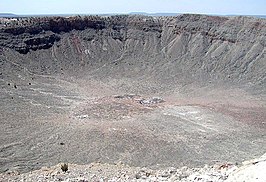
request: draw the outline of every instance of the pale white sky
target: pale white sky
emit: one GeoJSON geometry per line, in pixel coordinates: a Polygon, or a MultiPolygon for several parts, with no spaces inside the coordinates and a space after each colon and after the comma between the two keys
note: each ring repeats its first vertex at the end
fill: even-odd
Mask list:
{"type": "Polygon", "coordinates": [[[230,14],[255,15],[266,15],[266,0],[0,0],[0,13],[30,14],[83,14],[118,13],[141,12],[154,13],[158,12],[171,13],[190,13],[213,14],[217,14],[226,15],[230,14]]]}

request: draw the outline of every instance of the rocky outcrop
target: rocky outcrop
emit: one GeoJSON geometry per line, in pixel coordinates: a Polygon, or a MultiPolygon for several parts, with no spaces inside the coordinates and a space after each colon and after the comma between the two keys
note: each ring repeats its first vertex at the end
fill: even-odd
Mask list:
{"type": "Polygon", "coordinates": [[[0,30],[0,50],[14,50],[23,54],[32,53],[24,58],[31,62],[35,62],[34,55],[38,56],[40,50],[48,50],[43,57],[39,59],[40,65],[35,67],[32,71],[38,72],[40,66],[44,66],[48,69],[41,69],[47,73],[52,74],[56,72],[54,69],[75,70],[76,73],[80,68],[80,64],[86,70],[98,68],[105,64],[115,65],[114,69],[101,70],[100,74],[105,73],[112,77],[121,71],[115,68],[125,70],[128,65],[134,65],[135,69],[134,73],[128,72],[124,73],[132,76],[138,72],[147,73],[155,67],[160,67],[161,71],[154,72],[154,77],[156,77],[156,82],[166,82],[166,76],[168,82],[172,82],[169,78],[179,77],[185,75],[185,79],[198,80],[204,82],[214,82],[219,81],[232,82],[254,83],[257,85],[264,85],[266,78],[265,72],[266,20],[262,19],[247,17],[224,17],[186,14],[173,17],[121,16],[117,16],[103,17],[99,16],[77,17],[70,17],[66,18],[60,17],[32,18],[18,20],[16,23],[4,26],[2,23],[0,30]],[[188,75],[187,72],[194,73],[188,75]],[[52,61],[56,58],[57,61],[52,61]]]}
{"type": "Polygon", "coordinates": [[[92,17],[90,20],[88,17],[83,18],[79,17],[64,18],[62,17],[55,17],[51,18],[31,18],[24,20],[17,20],[16,24],[10,25],[1,29],[0,46],[11,48],[23,54],[27,54],[30,50],[47,49],[54,45],[54,43],[60,40],[60,35],[57,35],[63,32],[68,32],[72,30],[83,30],[87,28],[100,29],[104,27],[105,22],[96,17],[92,17]],[[25,21],[22,24],[21,21],[25,21]]]}
{"type": "Polygon", "coordinates": [[[110,165],[112,164],[93,163],[86,165],[79,165],[69,164],[69,171],[63,172],[60,168],[60,164],[49,168],[45,167],[39,170],[28,173],[22,174],[10,171],[5,174],[0,174],[0,180],[7,181],[9,180],[34,182],[35,181],[106,181],[130,181],[134,182],[143,181],[147,181],[188,182],[195,182],[193,181],[204,182],[208,181],[217,182],[241,182],[245,181],[256,182],[264,182],[266,179],[265,170],[266,164],[265,157],[260,158],[252,161],[254,162],[246,161],[241,165],[237,165],[229,163],[223,164],[218,164],[211,166],[206,165],[201,168],[189,168],[185,166],[181,168],[175,168],[171,167],[158,170],[153,170],[146,168],[130,167],[121,163],[110,165]]]}
{"type": "Polygon", "coordinates": [[[59,41],[60,39],[61,38],[57,35],[53,33],[48,33],[44,34],[41,34],[37,36],[31,37],[33,36],[25,36],[23,40],[20,39],[14,36],[10,43],[8,39],[5,43],[5,41],[2,41],[1,43],[3,47],[7,47],[15,50],[22,54],[26,54],[27,53],[31,50],[35,51],[38,50],[43,49],[47,49],[53,46],[55,42],[59,41]]]}
{"type": "MultiPolygon", "coordinates": [[[[133,27],[145,32],[152,31],[156,31],[161,32],[162,28],[158,21],[156,22],[151,18],[121,16],[105,17],[94,16],[90,16],[82,17],[78,16],[76,17],[71,17],[67,18],[61,17],[28,18],[24,19],[19,19],[12,24],[5,26],[1,26],[0,33],[0,46],[12,48],[16,50],[21,53],[26,53],[30,50],[34,50],[46,48],[50,48],[55,42],[60,40],[60,34],[72,31],[73,30],[81,30],[90,29],[95,30],[110,29],[111,31],[110,36],[115,39],[118,39],[122,41],[125,37],[119,33],[122,29],[125,30],[129,28],[133,27]],[[10,41],[10,39],[15,39],[18,41],[10,41]],[[20,47],[15,45],[20,44],[20,47]],[[9,41],[6,40],[8,36],[9,41]],[[31,37],[28,40],[27,37],[31,37]],[[23,38],[24,42],[21,42],[23,38]]],[[[94,37],[93,38],[84,40],[92,40],[94,37]]]]}
{"type": "Polygon", "coordinates": [[[19,35],[25,33],[34,34],[38,34],[44,31],[51,31],[55,33],[66,32],[68,32],[74,29],[79,30],[83,30],[87,28],[100,29],[105,27],[105,23],[103,19],[97,16],[82,17],[78,16],[79,17],[71,17],[67,18],[61,17],[52,17],[30,18],[25,18],[19,19],[14,23],[7,26],[2,29],[2,32],[11,34],[15,35],[19,35]]]}
{"type": "Polygon", "coordinates": [[[250,35],[262,32],[261,35],[265,35],[265,20],[253,18],[241,17],[231,18],[214,16],[192,15],[186,14],[175,17],[162,18],[162,17],[155,18],[142,16],[123,16],[101,17],[97,16],[75,17],[63,18],[65,17],[55,17],[33,18],[28,18],[20,20],[18,19],[16,23],[5,26],[1,25],[1,33],[8,33],[4,35],[14,35],[29,34],[34,35],[49,31],[56,33],[68,32],[74,30],[97,29],[99,30],[108,28],[113,30],[117,30],[134,28],[148,32],[149,31],[153,31],[162,32],[163,27],[173,27],[172,31],[176,34],[188,33],[195,34],[199,32],[203,35],[205,35],[213,39],[227,41],[234,43],[239,40],[241,34],[235,34],[245,27],[245,32],[241,32],[239,33],[250,35]],[[223,26],[223,31],[217,31],[217,28],[221,28],[223,26]]]}

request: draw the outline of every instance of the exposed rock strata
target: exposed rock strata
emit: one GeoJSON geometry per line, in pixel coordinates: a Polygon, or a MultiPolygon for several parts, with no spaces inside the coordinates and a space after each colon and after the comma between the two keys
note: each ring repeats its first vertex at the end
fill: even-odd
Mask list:
{"type": "MultiPolygon", "coordinates": [[[[228,82],[241,82],[247,84],[265,85],[265,72],[266,20],[246,17],[224,17],[197,15],[181,15],[176,17],[119,16],[103,17],[97,16],[61,18],[63,17],[37,18],[32,18],[20,24],[16,25],[1,26],[0,33],[0,48],[1,52],[9,48],[24,54],[31,53],[25,57],[31,62],[34,62],[33,56],[39,54],[37,50],[51,50],[44,53],[45,57],[39,59],[40,63],[37,67],[46,66],[45,72],[50,74],[55,73],[54,69],[75,70],[80,70],[80,65],[87,70],[107,64],[112,64],[118,68],[125,67],[124,63],[135,67],[133,73],[144,72],[148,72],[155,67],[160,67],[161,70],[168,70],[165,74],[157,73],[157,82],[167,77],[179,77],[181,81],[183,75],[194,80],[199,79],[203,81],[210,80],[214,81],[221,80],[228,82]],[[185,74],[189,71],[194,74],[185,74]],[[53,71],[47,67],[54,68],[53,71]],[[55,58],[57,61],[55,65],[55,58]]],[[[114,68],[113,71],[109,69],[110,75],[116,72],[121,72],[114,68]]]]}

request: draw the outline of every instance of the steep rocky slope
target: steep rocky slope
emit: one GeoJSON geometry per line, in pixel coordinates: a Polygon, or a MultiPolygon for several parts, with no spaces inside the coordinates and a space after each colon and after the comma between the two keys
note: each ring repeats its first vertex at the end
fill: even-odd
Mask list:
{"type": "Polygon", "coordinates": [[[102,77],[115,75],[133,77],[137,75],[148,73],[161,83],[167,81],[172,82],[185,77],[185,83],[188,79],[206,82],[208,80],[232,82],[239,82],[250,85],[265,85],[265,37],[266,31],[264,19],[259,19],[243,17],[221,17],[197,15],[181,15],[177,17],[167,17],[163,18],[132,16],[96,17],[46,18],[34,18],[21,25],[8,26],[1,29],[1,52],[8,48],[18,51],[18,56],[9,50],[4,51],[7,59],[16,61],[22,57],[19,63],[35,73],[58,73],[62,69],[71,72],[84,70],[89,71],[104,66],[99,73],[102,77]],[[35,56],[39,56],[36,64],[35,56]],[[21,57],[19,53],[26,54],[21,57]],[[106,72],[103,76],[102,70],[106,72]]]}
{"type": "Polygon", "coordinates": [[[0,147],[0,171],[26,171],[63,162],[83,164],[100,161],[109,163],[121,161],[129,165],[154,167],[169,166],[180,167],[184,165],[193,166],[229,161],[236,162],[263,155],[266,149],[266,128],[265,124],[266,112],[266,63],[265,52],[266,20],[247,17],[223,17],[199,15],[181,15],[176,17],[115,16],[107,17],[96,16],[63,18],[59,17],[19,19],[11,23],[1,19],[0,30],[0,132],[1,136],[0,147]]]}

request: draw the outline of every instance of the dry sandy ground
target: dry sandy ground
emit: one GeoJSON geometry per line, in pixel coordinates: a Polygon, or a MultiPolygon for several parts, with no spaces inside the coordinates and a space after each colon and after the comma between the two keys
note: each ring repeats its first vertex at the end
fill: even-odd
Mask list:
{"type": "Polygon", "coordinates": [[[265,102],[240,90],[234,89],[217,92],[217,89],[207,88],[193,92],[189,95],[175,94],[178,92],[152,94],[143,92],[136,94],[112,87],[112,83],[105,83],[90,81],[73,81],[54,77],[48,78],[36,77],[29,85],[26,81],[15,88],[2,81],[1,98],[1,150],[0,154],[1,172],[12,171],[26,172],[46,166],[52,166],[62,162],[82,164],[87,164],[93,162],[116,163],[121,161],[127,165],[134,166],[157,168],[173,166],[178,167],[186,166],[193,167],[220,162],[239,162],[262,155],[266,151],[265,102]],[[141,101],[151,99],[155,97],[161,97],[164,101],[160,103],[141,104],[141,101]],[[204,92],[208,93],[203,96],[204,92]]]}

